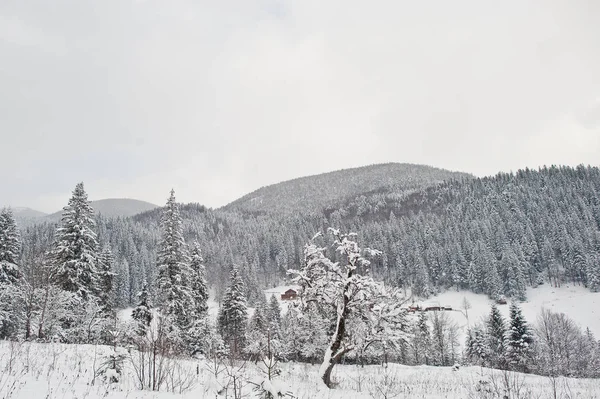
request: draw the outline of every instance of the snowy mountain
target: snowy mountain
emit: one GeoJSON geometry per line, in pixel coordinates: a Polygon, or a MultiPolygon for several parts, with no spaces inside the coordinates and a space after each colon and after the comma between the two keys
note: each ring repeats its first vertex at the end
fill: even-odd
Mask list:
{"type": "Polygon", "coordinates": [[[236,210],[277,212],[319,211],[328,207],[333,207],[361,195],[367,195],[371,193],[393,193],[399,195],[416,191],[446,180],[472,178],[469,174],[445,170],[428,166],[399,163],[388,163],[341,170],[317,175],[298,178],[261,188],[236,200],[224,207],[225,210],[236,210]]]}
{"type": "MultiPolygon", "coordinates": [[[[96,214],[100,214],[106,217],[128,217],[157,208],[159,207],[154,204],[140,200],[123,198],[119,198],[115,199],[105,199],[93,201],[90,203],[96,214]]],[[[45,219],[49,221],[59,221],[62,214],[62,210],[45,217],[45,219]]]]}
{"type": "Polygon", "coordinates": [[[46,213],[39,211],[26,207],[12,207],[13,215],[14,213],[15,218],[20,219],[34,219],[43,217],[48,215],[46,213]]]}

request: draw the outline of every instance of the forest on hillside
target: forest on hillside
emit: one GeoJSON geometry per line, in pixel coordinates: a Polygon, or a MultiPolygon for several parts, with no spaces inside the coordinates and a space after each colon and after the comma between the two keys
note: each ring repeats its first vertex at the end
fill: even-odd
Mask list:
{"type": "MultiPolygon", "coordinates": [[[[466,289],[496,297],[503,295],[524,299],[526,287],[547,284],[559,285],[569,282],[584,285],[594,291],[600,290],[600,170],[594,167],[552,167],[536,170],[529,169],[484,178],[451,180],[401,196],[394,192],[370,192],[342,201],[335,207],[330,206],[297,213],[211,209],[195,204],[181,205],[183,232],[186,242],[198,241],[204,255],[209,281],[219,299],[225,288],[225,282],[233,265],[238,267],[247,287],[248,300],[253,304],[261,297],[263,289],[277,285],[287,278],[287,270],[301,265],[303,249],[317,231],[322,231],[330,226],[357,233],[364,244],[381,251],[381,256],[372,260],[373,276],[397,287],[411,287],[416,294],[427,296],[444,289],[466,289]]],[[[118,305],[124,307],[133,303],[144,282],[152,288],[156,275],[156,258],[161,208],[127,218],[97,217],[98,240],[102,246],[108,245],[114,254],[118,305]]],[[[52,242],[55,225],[46,223],[23,229],[23,264],[38,264],[52,242]]]]}

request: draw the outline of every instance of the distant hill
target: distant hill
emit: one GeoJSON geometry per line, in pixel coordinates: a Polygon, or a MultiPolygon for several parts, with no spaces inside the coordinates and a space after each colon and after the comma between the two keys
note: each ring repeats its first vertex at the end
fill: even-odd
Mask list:
{"type": "Polygon", "coordinates": [[[295,179],[264,187],[242,197],[225,206],[224,210],[237,210],[268,212],[320,211],[326,208],[335,207],[360,195],[371,193],[394,193],[403,194],[422,189],[443,181],[452,179],[473,178],[469,174],[450,171],[429,166],[399,163],[388,163],[348,169],[295,179]]]}
{"type": "MultiPolygon", "coordinates": [[[[94,201],[91,201],[91,205],[95,213],[108,217],[128,217],[157,208],[157,205],[144,201],[132,199],[121,198],[119,199],[106,199],[94,201]]],[[[62,214],[62,210],[45,217],[45,221],[59,221],[62,214]]]]}
{"type": "Polygon", "coordinates": [[[39,211],[26,207],[11,207],[13,214],[18,225],[22,227],[31,225],[43,220],[47,215],[46,213],[39,211]]]}
{"type": "Polygon", "coordinates": [[[46,216],[48,215],[46,213],[29,208],[25,207],[12,207],[13,215],[18,219],[34,219],[46,216]]]}

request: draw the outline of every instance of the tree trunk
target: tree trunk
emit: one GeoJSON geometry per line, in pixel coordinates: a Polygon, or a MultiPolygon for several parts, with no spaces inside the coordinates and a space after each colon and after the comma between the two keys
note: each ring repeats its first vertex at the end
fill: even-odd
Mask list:
{"type": "Polygon", "coordinates": [[[45,292],[44,301],[38,327],[38,339],[43,339],[44,337],[43,330],[43,326],[45,321],[45,317],[49,296],[49,292],[50,286],[48,281],[47,284],[45,288],[45,292]]]}
{"type": "MultiPolygon", "coordinates": [[[[327,349],[324,360],[321,366],[320,371],[321,377],[323,381],[328,388],[332,388],[331,373],[334,367],[344,352],[340,350],[345,333],[347,313],[347,305],[349,301],[348,295],[344,294],[344,297],[342,307],[338,312],[338,316],[336,328],[329,348],[327,349]]],[[[347,292],[348,285],[344,291],[347,292]]]]}

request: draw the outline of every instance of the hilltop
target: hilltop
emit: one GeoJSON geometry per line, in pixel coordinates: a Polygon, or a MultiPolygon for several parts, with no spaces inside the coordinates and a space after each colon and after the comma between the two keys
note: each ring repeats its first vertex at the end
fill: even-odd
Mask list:
{"type": "Polygon", "coordinates": [[[296,212],[319,211],[329,207],[334,207],[357,196],[372,193],[394,193],[400,195],[414,192],[447,180],[473,178],[469,174],[450,171],[429,166],[400,163],[387,163],[340,170],[312,176],[302,177],[263,187],[248,194],[236,200],[225,206],[223,210],[238,210],[268,212],[296,212]]]}

